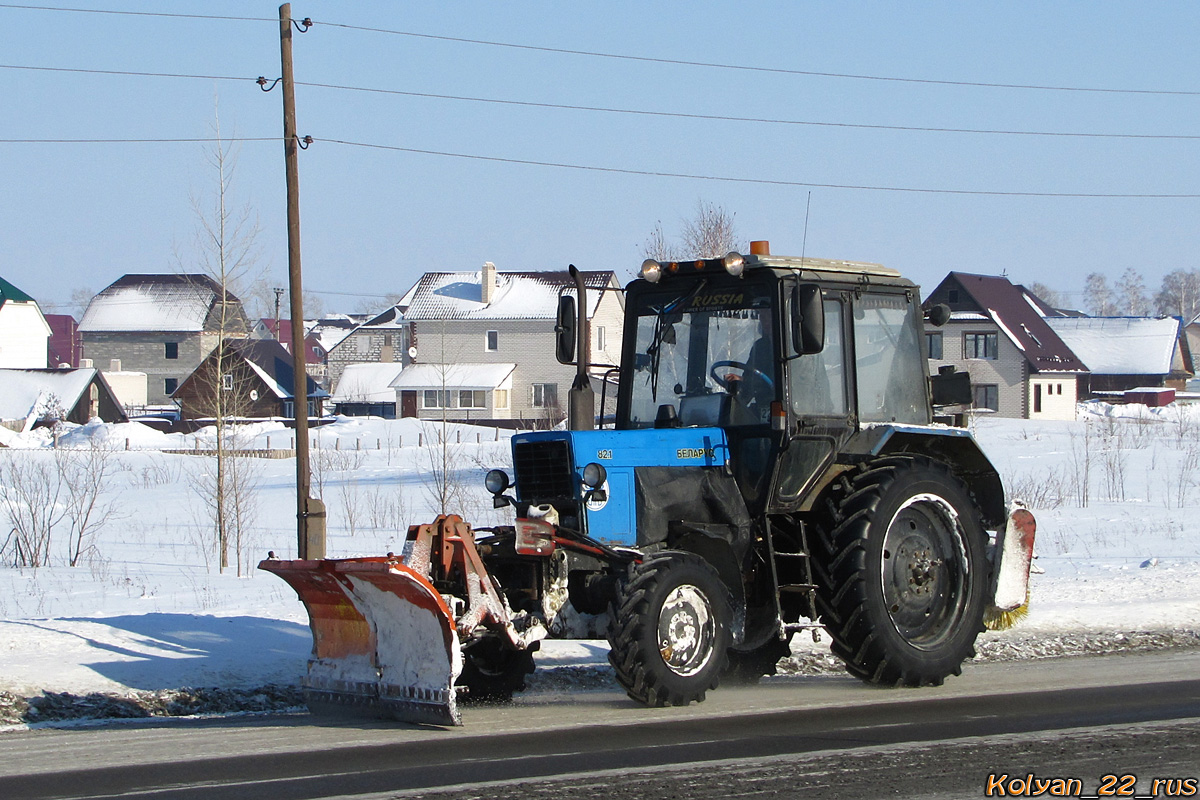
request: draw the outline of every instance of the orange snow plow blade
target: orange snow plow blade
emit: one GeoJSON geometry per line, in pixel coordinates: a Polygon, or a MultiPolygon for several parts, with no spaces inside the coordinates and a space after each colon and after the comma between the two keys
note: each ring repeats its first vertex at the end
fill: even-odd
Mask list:
{"type": "Polygon", "coordinates": [[[413,722],[446,725],[461,725],[454,685],[461,668],[461,655],[454,617],[440,594],[427,579],[394,556],[333,560],[265,560],[258,565],[291,584],[308,611],[314,644],[304,685],[307,704],[315,712],[356,712],[413,722]]]}

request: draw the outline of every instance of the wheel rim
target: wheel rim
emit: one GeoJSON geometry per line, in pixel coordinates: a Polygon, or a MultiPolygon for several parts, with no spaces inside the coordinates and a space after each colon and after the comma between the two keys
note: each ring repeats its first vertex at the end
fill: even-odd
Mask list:
{"type": "Polygon", "coordinates": [[[967,567],[965,535],[957,513],[948,501],[936,495],[926,494],[912,497],[893,516],[884,538],[881,565],[882,588],[886,609],[894,628],[906,642],[919,649],[933,650],[959,629],[972,578],[967,567]]]}
{"type": "Polygon", "coordinates": [[[714,640],[716,635],[715,621],[709,600],[701,590],[694,586],[685,584],[677,587],[670,592],[661,607],[657,628],[659,649],[665,664],[673,672],[681,676],[691,676],[702,670],[712,657],[714,640]]]}

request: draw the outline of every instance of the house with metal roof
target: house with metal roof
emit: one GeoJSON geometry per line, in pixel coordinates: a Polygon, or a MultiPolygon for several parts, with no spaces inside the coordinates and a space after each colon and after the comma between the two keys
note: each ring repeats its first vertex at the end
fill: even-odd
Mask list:
{"type": "Polygon", "coordinates": [[[926,338],[931,375],[947,364],[970,374],[975,409],[987,409],[1001,416],[1032,419],[1074,419],[1076,405],[1081,396],[1080,377],[1089,374],[1089,366],[1072,350],[1046,318],[1058,313],[1022,286],[1015,285],[1003,277],[952,272],[925,298],[925,308],[944,303],[951,310],[950,320],[942,328],[926,327],[926,338]]]}
{"type": "Polygon", "coordinates": [[[396,365],[396,371],[411,360],[406,356],[412,344],[409,326],[401,309],[395,305],[355,326],[329,349],[326,357],[327,369],[327,385],[335,387],[340,385],[343,373],[351,364],[373,364],[396,365]]]}
{"type": "Polygon", "coordinates": [[[146,373],[148,377],[147,400],[150,405],[166,405],[183,380],[193,372],[223,337],[248,335],[250,324],[239,299],[206,274],[126,274],[97,294],[89,304],[79,325],[84,358],[100,366],[119,360],[125,369],[146,373]]]}
{"type": "Polygon", "coordinates": [[[46,368],[48,364],[48,344],[52,331],[37,303],[32,297],[0,277],[0,368],[46,368]]]}
{"type": "MultiPolygon", "coordinates": [[[[563,292],[574,293],[574,282],[567,271],[499,271],[491,261],[478,270],[473,272],[430,272],[422,276],[397,305],[408,327],[408,345],[403,354],[404,369],[393,383],[400,396],[400,416],[434,419],[510,420],[512,424],[553,425],[564,419],[566,395],[574,376],[574,368],[559,364],[555,357],[555,329],[558,298],[563,292]]],[[[591,364],[615,364],[619,361],[624,307],[623,294],[612,270],[584,272],[591,364]]]]}
{"type": "Polygon", "coordinates": [[[1089,373],[1081,378],[1080,398],[1104,397],[1140,388],[1171,388],[1182,390],[1193,374],[1192,355],[1182,319],[1175,317],[1152,318],[1144,317],[1058,317],[1045,320],[1054,331],[1089,368],[1089,373]]]}

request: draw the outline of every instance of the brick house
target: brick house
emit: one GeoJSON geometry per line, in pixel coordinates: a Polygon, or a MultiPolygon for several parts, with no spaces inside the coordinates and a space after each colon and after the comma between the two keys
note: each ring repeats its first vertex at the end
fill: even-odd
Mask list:
{"type": "MultiPolygon", "coordinates": [[[[292,355],[274,340],[226,339],[220,351],[215,348],[181,384],[172,397],[179,404],[181,420],[210,419],[216,412],[215,392],[222,392],[226,416],[259,418],[280,417],[290,418],[294,416],[294,375],[292,355]]],[[[310,376],[306,376],[310,418],[324,414],[324,402],[328,395],[310,376]]]]}
{"type": "Polygon", "coordinates": [[[326,359],[327,369],[327,386],[336,387],[346,367],[353,364],[394,364],[402,366],[410,362],[407,353],[412,345],[411,329],[399,307],[394,306],[356,326],[329,349],[326,359]]]}
{"type": "Polygon", "coordinates": [[[1031,419],[1074,419],[1079,390],[1078,377],[1087,375],[1088,368],[1044,318],[1057,313],[1029,291],[1001,277],[952,272],[925,298],[924,307],[945,303],[951,310],[950,320],[943,328],[926,327],[926,339],[930,373],[935,375],[941,366],[951,365],[970,374],[975,408],[990,410],[1000,416],[1031,419]]]}
{"type": "MultiPolygon", "coordinates": [[[[555,329],[558,298],[562,292],[574,293],[574,282],[567,271],[527,272],[501,272],[489,261],[477,272],[426,272],[398,304],[408,325],[412,351],[405,352],[406,365],[393,385],[399,391],[399,415],[435,419],[529,420],[531,424],[553,424],[565,417],[566,395],[574,376],[574,367],[560,365],[555,358],[555,329]]],[[[591,363],[614,364],[619,362],[625,298],[612,271],[583,272],[587,294],[591,363]]]]}
{"type": "Polygon", "coordinates": [[[222,336],[245,336],[251,328],[240,300],[205,274],[127,274],[94,296],[79,325],[84,357],[101,366],[118,359],[125,369],[148,374],[147,401],[150,405],[166,405],[180,385],[213,349],[222,336]],[[222,311],[225,315],[225,331],[221,330],[222,311]]]}

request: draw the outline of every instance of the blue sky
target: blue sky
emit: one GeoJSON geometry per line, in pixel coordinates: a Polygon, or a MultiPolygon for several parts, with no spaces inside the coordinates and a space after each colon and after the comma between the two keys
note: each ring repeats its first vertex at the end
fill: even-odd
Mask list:
{"type": "MultiPolygon", "coordinates": [[[[1170,270],[1198,268],[1200,200],[1007,196],[784,186],[577,170],[348,146],[332,140],[513,160],[799,183],[990,192],[1200,195],[1200,141],[949,133],[675,118],[516,106],[298,86],[298,131],[317,140],[300,158],[304,282],[330,311],[380,308],[385,294],[404,291],[426,270],[471,270],[490,259],[502,270],[609,269],[631,278],[655,222],[674,234],[702,199],[733,211],[743,239],[769,238],[775,253],[873,261],[898,268],[930,290],[950,270],[994,274],[1078,292],[1087,273],[1140,269],[1153,289],[1170,270]]],[[[1200,137],[1200,4],[1187,2],[869,3],[837,2],[725,3],[353,3],[293,2],[292,15],[318,23],[295,39],[295,73],[300,82],[540,103],[861,125],[1200,137]],[[341,25],[554,48],[802,71],[973,83],[1193,92],[1180,94],[1032,90],[815,76],[603,58],[356,30],[341,25]]],[[[0,274],[53,309],[65,309],[74,289],[101,289],[124,273],[173,271],[193,261],[194,197],[205,197],[214,182],[200,143],[59,144],[0,143],[4,196],[0,225],[0,274]]],[[[251,81],[135,77],[0,68],[0,139],[187,138],[210,135],[216,93],[224,132],[243,137],[278,137],[282,131],[280,91],[264,93],[251,81]]],[[[75,13],[3,7],[5,65],[274,79],[280,73],[278,23],[75,13]]],[[[268,141],[241,143],[233,195],[259,215],[262,282],[283,287],[287,268],[282,144],[268,141]]],[[[29,4],[277,19],[277,2],[33,1],[29,4]]]]}

